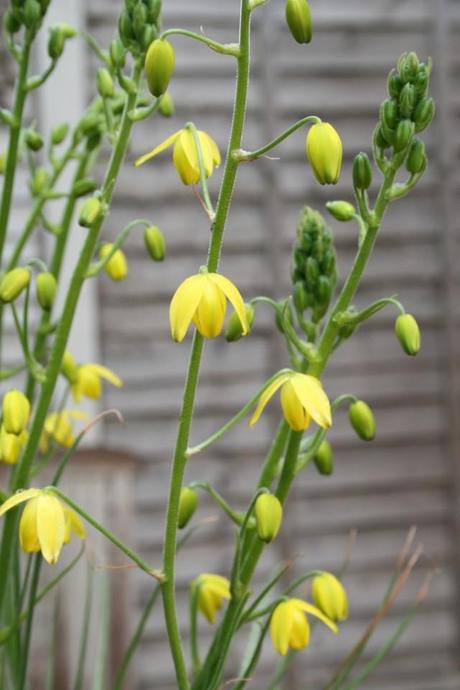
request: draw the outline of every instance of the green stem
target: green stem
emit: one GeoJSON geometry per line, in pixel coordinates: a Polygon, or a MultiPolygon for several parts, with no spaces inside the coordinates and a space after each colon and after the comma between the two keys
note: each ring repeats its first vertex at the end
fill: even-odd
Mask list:
{"type": "Polygon", "coordinates": [[[26,629],[22,648],[21,671],[21,676],[18,688],[18,690],[23,690],[26,682],[26,676],[32,631],[32,627],[34,614],[36,593],[38,588],[41,566],[41,554],[35,554],[33,568],[29,599],[29,605],[27,615],[26,629]]]}
{"type": "Polygon", "coordinates": [[[207,182],[202,147],[196,126],[192,123],[188,123],[186,126],[192,133],[197,153],[200,175],[201,190],[204,204],[209,217],[212,223],[215,217],[215,211],[210,198],[207,182]]]}
{"type": "Polygon", "coordinates": [[[315,123],[313,124],[321,123],[321,119],[317,116],[311,115],[312,116],[307,116],[301,119],[286,129],[281,134],[259,149],[252,151],[245,151],[241,149],[233,149],[232,156],[235,160],[242,161],[248,161],[256,159],[262,156],[268,152],[290,136],[296,131],[308,123],[315,123]]]}
{"type": "Polygon", "coordinates": [[[191,587],[189,593],[189,608],[190,630],[190,647],[192,666],[192,673],[194,677],[198,672],[201,664],[199,651],[198,638],[197,613],[198,613],[198,603],[199,587],[191,587]]]}
{"type": "Polygon", "coordinates": [[[188,30],[177,28],[172,28],[162,33],[160,38],[164,39],[172,35],[182,35],[193,39],[205,45],[214,51],[221,54],[230,55],[239,59],[241,48],[235,44],[222,44],[201,34],[196,33],[188,30]]]}
{"type": "Polygon", "coordinates": [[[84,611],[80,642],[77,669],[74,683],[73,690],[82,690],[84,681],[84,674],[90,628],[93,598],[94,573],[88,566],[87,571],[84,611]]]}
{"type": "Polygon", "coordinates": [[[231,508],[231,507],[210,484],[203,482],[193,482],[190,484],[190,488],[198,488],[203,490],[207,492],[215,502],[222,510],[236,525],[241,526],[242,520],[243,519],[241,514],[231,508]]]}
{"type": "Polygon", "coordinates": [[[120,233],[113,243],[110,252],[102,259],[91,265],[87,272],[86,278],[90,278],[94,277],[100,273],[114,255],[123,245],[133,228],[139,225],[149,227],[152,223],[147,219],[135,219],[128,224],[120,233]]]}

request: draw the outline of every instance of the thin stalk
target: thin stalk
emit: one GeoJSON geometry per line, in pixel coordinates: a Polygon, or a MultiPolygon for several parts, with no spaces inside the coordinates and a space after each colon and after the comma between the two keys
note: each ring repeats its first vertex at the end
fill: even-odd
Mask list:
{"type": "Polygon", "coordinates": [[[237,58],[240,58],[240,49],[238,45],[232,44],[222,44],[201,34],[196,33],[185,29],[177,28],[172,28],[162,33],[161,38],[163,39],[173,35],[181,35],[192,39],[205,45],[213,51],[221,54],[230,55],[237,58]]]}
{"type": "Polygon", "coordinates": [[[192,675],[195,676],[199,670],[201,665],[198,640],[198,627],[197,623],[198,603],[199,587],[191,587],[189,593],[189,609],[190,631],[190,648],[192,667],[192,675]]]}
{"type": "Polygon", "coordinates": [[[202,490],[208,493],[215,502],[222,510],[236,525],[241,526],[243,516],[239,513],[231,508],[231,507],[223,498],[210,484],[203,482],[193,482],[190,484],[190,488],[197,488],[202,490]]]}
{"type": "Polygon", "coordinates": [[[29,596],[29,605],[27,615],[26,627],[22,649],[21,670],[21,675],[18,687],[18,690],[24,690],[25,686],[29,652],[32,632],[32,628],[35,606],[35,598],[38,587],[40,575],[42,555],[38,552],[34,557],[34,561],[31,584],[29,596]]]}
{"type": "Polygon", "coordinates": [[[301,119],[286,129],[281,134],[262,147],[254,151],[234,150],[231,155],[238,161],[248,161],[256,159],[262,156],[270,151],[300,128],[309,123],[315,123],[313,124],[321,123],[321,118],[311,115],[301,119]]]}
{"type": "Polygon", "coordinates": [[[87,568],[87,573],[83,622],[81,633],[77,669],[73,690],[82,690],[84,681],[84,673],[90,627],[93,596],[93,586],[94,574],[90,567],[87,568]]]}

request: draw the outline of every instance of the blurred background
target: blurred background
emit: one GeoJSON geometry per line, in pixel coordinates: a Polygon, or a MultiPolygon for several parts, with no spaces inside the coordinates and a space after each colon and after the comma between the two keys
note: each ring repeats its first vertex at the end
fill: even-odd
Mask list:
{"type": "MultiPolygon", "coordinates": [[[[367,657],[382,646],[415,596],[429,570],[437,570],[427,602],[404,638],[364,687],[380,690],[447,690],[459,689],[460,559],[460,422],[458,325],[460,288],[458,267],[460,114],[459,80],[460,2],[453,0],[310,0],[315,30],[309,47],[294,43],[285,25],[282,0],[271,0],[253,19],[253,63],[245,147],[254,150],[305,114],[316,113],[336,127],[344,140],[344,169],[337,188],[321,188],[305,161],[304,132],[299,131],[273,153],[280,158],[241,165],[225,238],[222,271],[237,283],[246,299],[261,294],[279,298],[289,293],[290,257],[298,215],[305,203],[323,212],[325,201],[336,198],[351,200],[351,161],[359,150],[370,152],[371,137],[386,90],[386,75],[402,52],[414,49],[423,61],[431,54],[434,64],[432,87],[439,109],[426,137],[430,164],[427,173],[411,195],[391,206],[356,302],[361,308],[377,298],[396,294],[422,328],[422,350],[416,358],[406,358],[393,334],[395,313],[388,309],[375,316],[333,357],[324,382],[330,397],[348,391],[369,402],[375,413],[379,430],[373,444],[358,441],[349,426],[345,409],[338,412],[330,436],[335,456],[335,473],[321,478],[312,466],[298,478],[279,539],[267,549],[256,579],[262,585],[280,560],[293,559],[289,579],[312,567],[338,571],[348,551],[351,530],[357,533],[345,581],[352,613],[337,638],[317,628],[309,648],[298,655],[285,688],[322,688],[339,661],[364,630],[382,598],[410,528],[414,525],[425,552],[411,580],[371,641],[367,657]]],[[[70,348],[80,361],[102,361],[126,382],[121,390],[107,388],[100,408],[119,408],[126,423],[108,422],[93,438],[70,472],[67,488],[155,565],[160,564],[163,522],[172,451],[190,342],[171,344],[168,329],[168,303],[178,283],[204,263],[209,231],[207,219],[190,189],[179,184],[168,152],[135,172],[131,162],[191,119],[214,137],[224,153],[233,103],[234,62],[186,39],[174,37],[177,68],[170,91],[177,108],[173,119],[154,118],[135,126],[132,145],[104,231],[104,240],[113,239],[127,222],[137,217],[149,217],[166,235],[167,255],[164,264],[151,264],[139,235],[133,234],[126,247],[130,273],[122,285],[103,277],[86,290],[70,348]]],[[[270,375],[288,362],[270,311],[259,306],[251,337],[230,345],[223,338],[207,343],[191,442],[205,438],[235,413],[270,375]]],[[[255,479],[279,419],[278,404],[273,402],[253,431],[243,423],[188,465],[187,479],[210,481],[237,509],[247,506],[255,479]]],[[[75,121],[94,93],[95,57],[81,40],[66,47],[66,58],[33,106],[41,132],[66,119],[75,121]]],[[[196,519],[217,518],[197,531],[180,553],[178,567],[181,624],[187,628],[187,583],[202,571],[229,575],[233,530],[204,497],[196,519]]],[[[238,0],[164,0],[164,25],[201,31],[221,42],[236,41],[238,0]]],[[[112,660],[115,667],[153,585],[141,572],[112,572],[112,660]]],[[[126,688],[140,690],[175,689],[159,604],[150,620],[126,688]]],[[[119,0],[68,0],[51,11],[49,21],[63,20],[93,34],[105,48],[113,37],[120,8],[119,0]]],[[[62,688],[70,687],[84,602],[85,567],[66,586],[72,598],[62,596],[62,632],[58,666],[62,688]]],[[[342,280],[350,265],[358,242],[355,225],[332,223],[342,280]]],[[[277,660],[268,641],[260,668],[250,687],[267,688],[277,660]]],[[[25,177],[18,179],[14,228],[19,231],[30,203],[25,177]]],[[[91,533],[93,556],[101,566],[124,563],[91,533]]],[[[2,55],[1,84],[2,106],[6,106],[14,67],[2,55]]],[[[84,231],[75,227],[68,259],[70,268],[84,231]]],[[[228,671],[236,675],[244,636],[232,652],[228,671]]],[[[37,679],[41,672],[46,640],[37,639],[37,679]]],[[[34,250],[46,252],[47,239],[39,229],[34,250]]],[[[37,51],[37,66],[45,62],[45,31],[42,52],[37,51]]],[[[203,647],[210,638],[210,626],[203,622],[203,647]]],[[[97,644],[97,601],[91,628],[97,644]]],[[[11,330],[10,358],[18,357],[11,330]]],[[[216,191],[221,171],[213,176],[210,189],[216,191]]]]}

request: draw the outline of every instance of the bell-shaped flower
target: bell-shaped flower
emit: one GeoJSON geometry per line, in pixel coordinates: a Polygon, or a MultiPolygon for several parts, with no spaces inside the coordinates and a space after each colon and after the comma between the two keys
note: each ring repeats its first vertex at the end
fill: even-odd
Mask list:
{"type": "Polygon", "coordinates": [[[205,338],[216,338],[221,332],[223,327],[228,299],[233,306],[240,320],[244,335],[249,331],[246,309],[242,296],[234,284],[227,278],[217,273],[201,272],[184,280],[175,292],[170,305],[170,326],[172,338],[177,342],[181,342],[185,336],[192,320],[199,333],[205,338]]]}
{"type": "Polygon", "coordinates": [[[3,421],[3,425],[7,433],[19,435],[26,429],[29,420],[30,412],[30,403],[26,396],[21,391],[14,389],[10,389],[4,396],[2,405],[3,421]]]}
{"type": "Polygon", "coordinates": [[[250,428],[256,423],[268,402],[280,387],[280,399],[282,410],[286,421],[294,431],[303,431],[309,426],[312,420],[324,428],[329,428],[332,424],[330,403],[320,381],[313,376],[293,371],[282,371],[260,396],[255,410],[249,422],[250,428]]]}
{"type": "Polygon", "coordinates": [[[310,636],[310,625],[306,614],[312,615],[319,619],[335,633],[337,633],[338,629],[334,622],[328,618],[317,608],[311,604],[300,599],[292,598],[277,605],[273,612],[270,623],[270,633],[273,645],[275,649],[280,655],[285,656],[290,649],[297,650],[301,650],[309,644],[310,636]]]}
{"type": "Polygon", "coordinates": [[[328,572],[324,572],[319,575],[315,576],[312,582],[312,597],[315,604],[329,619],[339,622],[345,620],[348,616],[348,598],[345,590],[341,582],[332,574],[328,572]]]}
{"type": "Polygon", "coordinates": [[[105,380],[116,387],[122,387],[124,382],[112,371],[108,368],[99,364],[82,364],[78,368],[76,381],[71,384],[71,390],[72,396],[75,402],[79,402],[84,397],[94,400],[100,399],[102,394],[102,380],[105,380]]]}
{"type": "Polygon", "coordinates": [[[230,587],[230,583],[228,579],[220,575],[208,573],[203,573],[196,578],[191,585],[197,589],[197,602],[199,610],[205,617],[209,623],[214,623],[217,611],[222,607],[223,601],[231,598],[230,587]]]}
{"type": "Polygon", "coordinates": [[[63,409],[61,412],[52,412],[46,417],[42,433],[40,439],[40,451],[45,454],[49,448],[49,443],[52,438],[58,445],[68,448],[74,443],[75,439],[74,428],[73,430],[72,419],[79,420],[85,420],[89,417],[85,412],[78,410],[63,409]]]}

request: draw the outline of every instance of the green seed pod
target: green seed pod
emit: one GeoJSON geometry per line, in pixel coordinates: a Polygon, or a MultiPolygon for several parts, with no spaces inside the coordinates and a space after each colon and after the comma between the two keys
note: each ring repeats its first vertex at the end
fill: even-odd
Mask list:
{"type": "Polygon", "coordinates": [[[27,28],[34,28],[38,29],[41,22],[42,16],[41,6],[37,0],[26,0],[24,6],[23,13],[24,23],[27,28]]]}
{"type": "Polygon", "coordinates": [[[55,300],[57,289],[57,285],[56,280],[53,274],[49,272],[42,272],[37,275],[36,282],[36,294],[38,303],[44,311],[50,311],[52,308],[55,300]]]}
{"type": "Polygon", "coordinates": [[[52,130],[51,135],[51,141],[52,145],[60,145],[66,138],[68,134],[70,127],[68,123],[63,123],[58,125],[52,130]]]}
{"type": "Polygon", "coordinates": [[[181,487],[178,516],[178,527],[181,529],[187,525],[195,512],[199,501],[197,492],[193,489],[189,487],[181,487]]]}
{"type": "Polygon", "coordinates": [[[32,178],[30,181],[30,191],[34,197],[39,195],[44,190],[47,185],[49,181],[49,176],[47,170],[42,167],[36,168],[36,169],[32,178]]]}
{"type": "Polygon", "coordinates": [[[371,408],[364,401],[358,400],[350,404],[349,411],[349,420],[351,425],[361,440],[370,441],[374,439],[376,432],[376,422],[371,408]]]}
{"type": "Polygon", "coordinates": [[[415,137],[411,145],[406,163],[406,167],[409,173],[413,174],[417,174],[425,170],[427,159],[425,149],[425,143],[421,140],[415,137]]]}
{"type": "Polygon", "coordinates": [[[380,107],[380,120],[386,129],[395,129],[398,119],[398,102],[394,99],[387,99],[383,101],[380,107]]]}
{"type": "Polygon", "coordinates": [[[411,141],[414,133],[414,123],[410,120],[406,119],[400,121],[397,127],[393,145],[395,152],[400,152],[407,148],[411,141]]]}
{"type": "Polygon", "coordinates": [[[390,72],[388,76],[387,85],[388,92],[390,97],[394,99],[397,99],[402,88],[403,84],[399,76],[394,68],[390,72]]]}
{"type": "Polygon", "coordinates": [[[275,539],[281,526],[283,513],[282,505],[277,497],[272,494],[265,493],[258,496],[256,500],[254,511],[255,512],[257,532],[260,540],[269,543],[275,539]]]}
{"type": "Polygon", "coordinates": [[[157,226],[151,226],[146,228],[144,235],[144,240],[145,246],[152,260],[157,261],[163,261],[165,257],[165,239],[163,234],[157,226]]]}
{"type": "Polygon", "coordinates": [[[336,219],[344,222],[348,221],[352,219],[356,212],[355,208],[351,203],[344,201],[331,201],[326,203],[326,207],[330,214],[336,219]]]}
{"type": "Polygon", "coordinates": [[[17,33],[20,29],[22,25],[21,17],[20,13],[16,11],[12,8],[8,8],[4,15],[3,22],[5,29],[8,33],[13,34],[17,33]]]}
{"type": "Polygon", "coordinates": [[[360,152],[355,158],[353,162],[353,184],[355,189],[363,191],[368,189],[372,182],[372,167],[369,158],[366,153],[360,152]]]}
{"type": "Polygon", "coordinates": [[[323,440],[318,449],[314,457],[314,463],[317,469],[320,474],[328,476],[333,473],[334,465],[334,460],[333,455],[332,448],[330,444],[327,440],[323,440]]]}
{"type": "Polygon", "coordinates": [[[44,142],[42,136],[36,131],[32,129],[26,130],[25,139],[25,143],[29,149],[35,152],[39,151],[43,146],[44,142]]]}
{"type": "MultiPolygon", "coordinates": [[[[243,337],[243,329],[239,318],[235,310],[229,317],[225,333],[226,342],[235,342],[239,340],[243,337]]],[[[245,309],[249,331],[244,335],[248,335],[251,329],[255,315],[255,311],[252,305],[246,302],[245,309]]]]}
{"type": "Polygon", "coordinates": [[[56,25],[50,29],[48,44],[48,54],[51,59],[54,60],[58,59],[62,54],[64,49],[65,43],[65,36],[60,26],[56,25]]]}
{"type": "Polygon", "coordinates": [[[2,405],[3,419],[3,427],[8,434],[20,435],[26,428],[29,420],[30,412],[30,404],[28,398],[20,391],[15,389],[11,389],[4,396],[2,405]]]}
{"type": "Polygon", "coordinates": [[[286,22],[295,41],[300,44],[307,44],[311,41],[312,35],[312,22],[310,9],[307,0],[286,0],[285,11],[286,22]]]}
{"type": "Polygon", "coordinates": [[[126,51],[122,41],[118,39],[115,39],[111,42],[109,51],[111,63],[113,67],[121,69],[124,67],[126,58],[126,51]]]}
{"type": "Polygon", "coordinates": [[[31,275],[28,269],[21,267],[16,267],[5,274],[0,282],[0,300],[4,303],[10,303],[14,301],[29,284],[31,275]]]}
{"type": "Polygon", "coordinates": [[[413,113],[417,97],[416,90],[414,86],[410,83],[406,83],[403,88],[400,94],[399,99],[399,108],[400,114],[402,118],[409,118],[413,113]]]}
{"type": "Polygon", "coordinates": [[[175,110],[174,102],[168,91],[161,98],[159,109],[160,114],[164,117],[170,117],[174,115],[175,110]]]}
{"type": "Polygon", "coordinates": [[[413,114],[413,120],[415,124],[415,131],[419,132],[425,129],[431,122],[434,116],[435,110],[435,103],[433,98],[429,97],[423,97],[418,103],[413,114]]]}
{"type": "Polygon", "coordinates": [[[80,226],[90,228],[98,221],[101,216],[103,212],[103,208],[100,200],[96,197],[92,197],[83,203],[80,209],[79,219],[78,222],[80,226]]]}
{"type": "Polygon", "coordinates": [[[72,191],[72,195],[77,198],[93,192],[97,189],[98,185],[97,181],[93,179],[87,178],[86,179],[78,180],[73,186],[72,191]]]}
{"type": "Polygon", "coordinates": [[[395,325],[395,334],[402,348],[407,355],[412,356],[417,355],[420,349],[421,341],[421,336],[419,327],[414,317],[410,314],[400,314],[396,320],[395,325]]]}
{"type": "Polygon", "coordinates": [[[157,39],[150,46],[147,51],[145,61],[145,74],[150,92],[156,97],[162,96],[166,92],[175,67],[175,56],[172,44],[165,40],[157,39]]]}
{"type": "Polygon", "coordinates": [[[410,52],[403,55],[398,63],[398,69],[401,79],[404,83],[412,81],[416,77],[419,67],[419,61],[417,56],[415,52],[410,52]]]}
{"type": "Polygon", "coordinates": [[[114,95],[114,86],[112,77],[108,69],[102,67],[97,70],[96,80],[97,88],[99,95],[103,98],[112,98],[114,95]]]}

